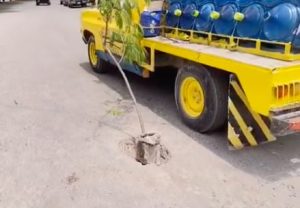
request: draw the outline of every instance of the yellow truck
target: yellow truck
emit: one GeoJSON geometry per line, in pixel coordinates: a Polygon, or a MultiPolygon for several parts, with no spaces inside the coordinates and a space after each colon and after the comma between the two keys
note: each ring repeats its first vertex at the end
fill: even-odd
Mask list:
{"type": "MultiPolygon", "coordinates": [[[[251,146],[256,146],[260,144],[275,141],[277,137],[300,133],[300,61],[287,61],[276,59],[276,53],[273,58],[246,53],[242,51],[232,51],[225,48],[201,44],[190,41],[175,39],[163,34],[155,37],[143,38],[142,44],[148,52],[147,61],[141,65],[122,63],[123,68],[147,79],[158,67],[169,66],[177,70],[177,75],[174,93],[179,114],[184,123],[190,127],[202,133],[215,131],[224,125],[228,125],[228,143],[232,149],[240,149],[251,146]]],[[[81,32],[84,41],[87,45],[90,65],[95,72],[103,73],[109,70],[108,62],[113,62],[105,52],[103,45],[103,34],[105,23],[97,9],[91,8],[82,12],[81,19],[81,32]]],[[[159,1],[154,1],[150,7],[157,7],[159,1]]],[[[108,27],[114,30],[115,26],[113,21],[108,27]]],[[[138,16],[135,21],[140,21],[138,16]]]]}

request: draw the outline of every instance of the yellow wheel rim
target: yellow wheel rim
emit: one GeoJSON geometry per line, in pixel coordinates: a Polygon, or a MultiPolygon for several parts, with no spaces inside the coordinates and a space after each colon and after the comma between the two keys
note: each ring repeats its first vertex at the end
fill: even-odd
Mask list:
{"type": "Polygon", "coordinates": [[[180,89],[180,99],[182,107],[184,111],[188,116],[192,118],[196,118],[199,117],[202,113],[204,109],[205,102],[203,89],[200,83],[193,77],[186,77],[181,84],[180,89]]]}
{"type": "Polygon", "coordinates": [[[96,66],[97,64],[98,58],[96,52],[95,42],[90,42],[89,47],[89,54],[90,60],[93,66],[96,66]]]}

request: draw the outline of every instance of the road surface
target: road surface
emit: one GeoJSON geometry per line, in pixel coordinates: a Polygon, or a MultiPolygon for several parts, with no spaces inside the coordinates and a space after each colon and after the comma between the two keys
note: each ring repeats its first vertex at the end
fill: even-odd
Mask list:
{"type": "Polygon", "coordinates": [[[81,40],[79,19],[81,8],[70,9],[59,5],[59,1],[52,1],[52,5],[36,7],[33,1],[18,2],[11,6],[0,4],[0,148],[0,207],[7,208],[119,208],[163,208],[178,207],[197,208],[201,207],[216,208],[298,208],[300,201],[300,141],[299,136],[281,139],[274,143],[241,151],[227,151],[225,130],[211,135],[202,135],[189,129],[182,124],[177,115],[173,96],[174,74],[163,70],[156,76],[146,81],[134,75],[128,75],[143,113],[148,132],[160,132],[163,142],[171,152],[172,158],[167,164],[160,166],[151,165],[142,166],[120,150],[119,143],[123,140],[139,134],[139,127],[136,116],[128,101],[129,97],[123,81],[117,71],[112,69],[110,73],[100,76],[93,73],[89,67],[86,47],[81,40]]]}

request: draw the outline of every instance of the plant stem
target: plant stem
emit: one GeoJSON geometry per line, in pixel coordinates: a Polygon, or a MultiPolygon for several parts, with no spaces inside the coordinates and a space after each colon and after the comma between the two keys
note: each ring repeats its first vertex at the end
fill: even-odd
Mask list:
{"type": "Polygon", "coordinates": [[[115,57],[111,51],[107,46],[106,48],[105,48],[108,53],[111,57],[115,63],[123,78],[125,82],[131,97],[134,103],[134,105],[136,112],[138,116],[139,121],[142,135],[144,135],[146,134],[144,124],[143,118],[141,113],[138,107],[138,105],[136,99],[136,98],[133,92],[130,84],[127,77],[122,68],[120,64],[115,57]]]}

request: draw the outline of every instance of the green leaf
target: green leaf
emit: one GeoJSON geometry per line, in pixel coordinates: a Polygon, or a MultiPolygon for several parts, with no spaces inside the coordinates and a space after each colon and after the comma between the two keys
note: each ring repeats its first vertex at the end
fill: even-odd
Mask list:
{"type": "Polygon", "coordinates": [[[116,23],[119,28],[123,28],[123,20],[121,14],[118,12],[116,13],[115,14],[116,23]]]}
{"type": "MultiPolygon", "coordinates": [[[[101,0],[98,6],[99,11],[106,21],[106,25],[109,25],[110,21],[115,21],[116,24],[119,30],[112,32],[108,42],[111,44],[114,44],[114,42],[123,42],[124,60],[129,63],[135,63],[142,64],[146,59],[146,52],[145,48],[141,44],[141,40],[143,39],[144,35],[143,29],[141,25],[133,22],[133,10],[135,9],[138,14],[140,15],[142,11],[138,7],[140,0],[101,0]]],[[[152,1],[149,0],[145,0],[145,3],[148,4],[152,1]]],[[[105,34],[109,34],[109,31],[105,31],[105,34]]]]}

